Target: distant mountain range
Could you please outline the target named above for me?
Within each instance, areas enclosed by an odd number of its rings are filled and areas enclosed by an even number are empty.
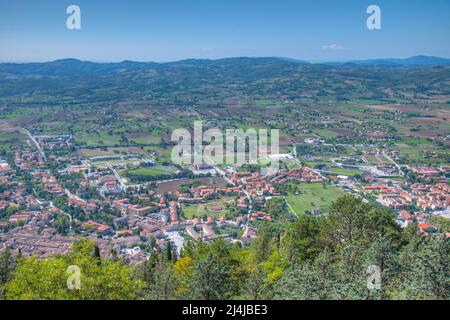
[[[10,72],[22,74],[41,74],[52,75],[51,69],[60,71],[67,68],[71,69],[71,74],[75,70],[82,72],[87,71],[95,73],[99,72],[102,73],[109,71],[121,69],[132,70],[151,68],[156,68],[159,66],[215,66],[248,65],[261,65],[290,63],[295,64],[320,64],[337,66],[349,64],[367,66],[377,65],[384,66],[420,66],[443,65],[450,65],[450,59],[439,57],[420,55],[402,59],[400,58],[374,59],[343,61],[328,61],[317,63],[309,62],[305,60],[300,60],[282,57],[237,57],[217,59],[188,59],[171,62],[158,63],[156,62],[139,62],[126,60],[121,62],[95,62],[83,61],[71,58],[45,62],[19,63],[0,63],[0,72]]]
[[[450,59],[430,56],[415,56],[404,59],[383,59],[361,60],[342,62],[327,62],[315,63],[287,58],[273,57],[240,57],[217,59],[189,59],[171,62],[160,63],[154,62],[139,62],[126,60],[121,62],[92,62],[75,59],[64,59],[47,62],[19,63],[0,63],[0,79],[34,78],[47,77],[72,77],[120,75],[125,73],[150,71],[170,73],[175,70],[180,71],[184,70],[188,73],[193,70],[214,70],[222,72],[226,71],[230,76],[235,75],[257,74],[262,73],[266,75],[280,76],[302,66],[309,66],[319,71],[329,67],[339,68],[344,66],[349,67],[373,67],[377,66],[390,67],[406,67],[410,68],[428,66],[450,66]]]
[[[325,64],[339,65],[344,64],[348,64],[350,63],[360,65],[372,65],[395,66],[409,66],[444,65],[450,65],[450,59],[438,57],[430,56],[418,55],[420,56],[415,56],[403,59],[392,58],[384,59],[357,60],[345,62],[329,62]]]
[[[164,71],[168,72],[175,69],[179,70],[202,69],[215,68],[222,69],[226,68],[231,69],[238,68],[244,72],[248,68],[253,69],[259,66],[265,69],[271,69],[276,72],[277,67],[285,67],[294,66],[301,63],[304,64],[307,62],[290,62],[284,59],[278,58],[264,58],[236,57],[213,60],[207,59],[189,59],[172,62],[161,63],[151,62],[139,62],[126,60],[121,62],[101,63],[85,61],[70,58],[46,62],[20,63],[0,63],[0,79],[8,75],[13,77],[47,76],[46,77],[97,75],[102,76],[121,73],[147,70]]]
[[[296,100],[301,98],[318,100],[333,97],[343,102],[358,97],[370,97],[380,99],[392,99],[393,88],[398,91],[397,95],[410,96],[420,93],[425,95],[429,93],[447,95],[450,76],[450,59],[421,56],[404,59],[383,59],[343,62],[316,63],[276,57],[265,57],[259,58],[241,57],[212,60],[206,59],[190,59],[164,63],[125,61],[113,63],[100,63],[68,59],[39,63],[0,63],[0,101],[38,104],[43,101],[47,104],[99,102],[129,100],[151,100],[156,103],[189,106],[203,104],[207,101],[214,101],[213,106],[222,105],[225,100],[236,100],[236,96],[245,100],[249,97]]]

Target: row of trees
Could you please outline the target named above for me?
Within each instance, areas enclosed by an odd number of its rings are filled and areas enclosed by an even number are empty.
[[[332,204],[327,217],[300,216],[284,228],[273,228],[274,224],[261,225],[257,239],[248,247],[242,248],[237,244],[231,245],[219,239],[208,244],[200,241],[188,243],[178,257],[171,246],[160,252],[153,252],[147,261],[138,267],[128,266],[114,256],[107,259],[101,259],[93,243],[83,240],[76,244],[70,254],[45,260],[19,258],[17,262],[9,255],[3,254],[0,263],[0,277],[4,294],[7,299],[31,298],[36,299],[278,299],[450,299],[449,242],[444,236],[422,237],[414,225],[403,230],[399,228],[392,213],[384,208],[376,208],[360,199],[345,195]],[[66,270],[69,265],[78,265],[81,270],[81,289],[72,291],[66,288]],[[371,273],[367,274],[369,265],[380,271],[380,287],[375,288],[367,287]]]

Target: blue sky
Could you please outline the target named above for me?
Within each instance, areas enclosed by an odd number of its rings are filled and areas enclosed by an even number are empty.
[[[450,57],[450,0],[370,0],[191,0],[14,0],[0,0],[0,61],[44,61],[71,57],[90,61],[120,61],[125,59],[143,61],[170,61],[187,58],[217,58],[239,56],[279,56],[316,61],[330,61],[374,58],[403,57],[422,54]],[[382,30],[368,30],[366,26],[366,8],[371,4],[380,5],[382,12]],[[81,7],[81,30],[67,30],[66,25],[66,9],[71,3]]]

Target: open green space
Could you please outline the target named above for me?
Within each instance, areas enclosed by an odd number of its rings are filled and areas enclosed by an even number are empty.
[[[313,131],[313,132],[319,135],[324,138],[333,138],[338,136],[338,133],[334,131],[327,129],[317,129]]]
[[[361,111],[369,110],[367,108],[360,106],[348,104],[344,105],[341,105],[337,108],[350,110],[354,111],[358,111],[363,112]]]
[[[206,214],[206,215],[215,217],[226,216],[232,213],[226,206],[227,202],[231,207],[234,205],[234,199],[229,197],[208,201],[204,203],[192,204],[182,204],[183,215],[185,219],[191,219],[195,217],[201,217]]]
[[[335,167],[336,168],[331,168],[327,170],[328,172],[335,173],[341,175],[353,175],[360,174],[363,172],[359,170],[348,169]]]
[[[105,131],[98,134],[85,134],[87,133],[76,134],[74,138],[75,142],[80,145],[85,145],[90,147],[93,146],[119,146],[120,144],[120,137],[116,135],[112,135],[108,134],[109,133]]]
[[[351,102],[366,105],[382,105],[390,103],[388,102],[383,100],[367,99],[355,99]]]
[[[155,177],[162,176],[174,173],[177,169],[175,167],[171,166],[165,166],[157,164],[156,165],[148,167],[143,167],[127,171],[127,174],[132,175],[146,176],[151,177]]]
[[[306,212],[304,211],[312,211],[318,208],[322,212],[320,213],[327,212],[330,204],[335,200],[341,196],[345,194],[345,192],[336,186],[332,185],[312,184],[300,184],[300,190],[299,194],[291,193],[285,197],[285,199],[288,205],[296,214],[301,214]]]

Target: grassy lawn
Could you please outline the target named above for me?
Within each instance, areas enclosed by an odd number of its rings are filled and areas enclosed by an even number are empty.
[[[8,114],[0,114],[0,119],[16,119],[18,117],[18,113],[12,113]]]
[[[345,192],[339,188],[333,185],[326,185],[325,187],[321,184],[301,184],[300,187],[301,193],[297,195],[292,193],[285,197],[289,207],[297,214],[305,213],[306,210],[311,211],[319,207],[322,213],[327,211],[330,204],[335,200],[341,196],[345,195]]]
[[[333,138],[338,136],[338,133],[334,131],[326,129],[317,129],[313,131],[313,132],[319,135],[324,138]]]
[[[353,105],[347,104],[346,105],[342,105],[338,106],[338,108],[350,110],[355,111],[361,111],[361,112],[366,110],[368,109],[360,106]]]
[[[18,131],[1,131],[0,129],[0,149],[9,150],[12,146],[16,146],[25,144],[25,141],[28,137],[22,133]],[[31,149],[34,149],[34,145],[32,145]]]
[[[415,139],[410,139],[401,141],[401,143],[403,143],[409,145],[415,146],[416,145],[430,145],[434,144],[430,141],[426,139],[421,139],[417,138]]]
[[[289,169],[297,169],[301,167],[297,162],[292,159],[286,159],[288,160],[284,160],[280,161],[280,167],[284,167],[285,166]]]
[[[330,165],[333,163],[329,161],[304,161],[305,165],[309,167],[314,168],[319,165]]]
[[[131,138],[129,138],[129,141],[132,143],[144,145],[153,144],[157,144],[161,142],[161,141],[160,137],[156,136],[149,135],[147,136],[143,136]]]
[[[145,167],[132,170],[129,170],[128,173],[132,175],[139,175],[143,176],[156,177],[165,175],[170,174],[177,170],[175,167],[169,166],[156,165],[149,167]]]
[[[327,170],[328,172],[335,173],[341,175],[353,175],[360,174],[363,172],[359,170],[346,169],[344,168],[331,168]]]
[[[234,204],[234,198],[225,198],[209,201],[205,203],[193,204],[182,204],[182,208],[183,214],[185,219],[191,219],[195,217],[201,217],[206,214],[210,216],[218,217],[223,216],[230,214],[229,210],[225,209],[224,204],[227,203]]]
[[[111,146],[120,145],[120,137],[115,135],[109,135],[108,132],[102,132],[99,134],[87,134],[83,133],[79,134],[77,133],[74,138],[75,142],[79,144],[81,143],[85,143],[85,145],[90,147],[93,146]]]

